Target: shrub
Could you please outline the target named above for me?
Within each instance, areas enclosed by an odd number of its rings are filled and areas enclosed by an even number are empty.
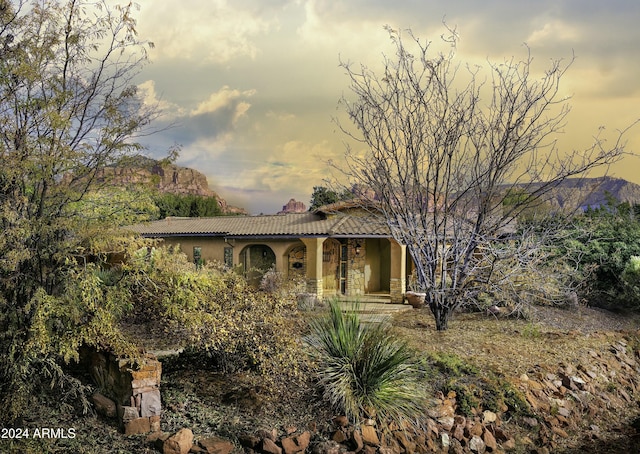
[[[416,419],[424,410],[425,394],[420,383],[417,363],[413,359],[415,355],[405,342],[397,338],[393,333],[389,325],[377,322],[362,324],[356,310],[343,311],[335,300],[329,304],[329,313],[311,322],[312,333],[307,340],[319,367],[319,383],[324,389],[324,396],[336,409],[343,412],[356,424],[367,418],[376,418],[381,425],[394,421],[401,424],[405,422],[416,424]]]
[[[178,344],[192,351],[206,352],[208,357],[218,361],[227,371],[252,370],[272,379],[278,376],[296,374],[300,360],[298,331],[296,327],[296,302],[281,295],[261,292],[252,288],[243,277],[232,271],[227,271],[212,262],[197,269],[177,247],[135,251],[123,266],[124,277],[120,283],[127,288],[133,304],[135,319],[141,322],[150,323],[164,330],[163,340]]]

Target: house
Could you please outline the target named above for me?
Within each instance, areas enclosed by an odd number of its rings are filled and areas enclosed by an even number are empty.
[[[349,298],[376,298],[382,301],[401,303],[404,297],[408,272],[406,247],[393,239],[384,220],[356,206],[343,203],[339,205],[325,206],[314,212],[251,216],[225,216],[209,218],[170,218],[132,227],[144,237],[163,239],[166,245],[177,245],[194,261],[217,261],[230,268],[239,267],[251,282],[257,283],[266,271],[273,268],[289,279],[302,279],[306,284],[306,290],[320,299],[333,296]]]

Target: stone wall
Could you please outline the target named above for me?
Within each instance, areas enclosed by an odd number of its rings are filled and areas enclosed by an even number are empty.
[[[92,351],[87,353],[86,360],[90,374],[98,387],[97,393],[92,397],[97,410],[108,417],[117,417],[121,427],[127,435],[160,431],[161,402],[160,385],[162,367],[160,362],[152,354],[145,354],[139,363],[133,363],[129,360],[121,359],[107,353]]]
[[[366,241],[354,239],[349,239],[347,244],[348,246],[348,252],[346,294],[350,296],[364,295],[365,291],[365,273],[364,273],[366,261]]]

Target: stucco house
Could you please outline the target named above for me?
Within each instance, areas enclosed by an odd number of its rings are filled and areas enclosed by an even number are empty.
[[[252,216],[224,216],[208,218],[169,218],[133,227],[144,237],[163,239],[166,245],[178,245],[191,260],[217,261],[229,267],[239,267],[250,280],[258,281],[266,270],[273,268],[288,278],[304,280],[308,292],[321,299],[332,296],[367,299],[398,303],[403,301],[406,287],[408,267],[406,247],[393,239],[383,219],[357,207],[341,205],[337,210],[335,206],[327,206],[313,212]]]

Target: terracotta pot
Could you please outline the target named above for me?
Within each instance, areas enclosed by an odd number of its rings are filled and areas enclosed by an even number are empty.
[[[417,309],[423,307],[425,302],[426,293],[421,293],[410,291],[405,293],[405,297],[408,303],[413,306],[413,308]]]

